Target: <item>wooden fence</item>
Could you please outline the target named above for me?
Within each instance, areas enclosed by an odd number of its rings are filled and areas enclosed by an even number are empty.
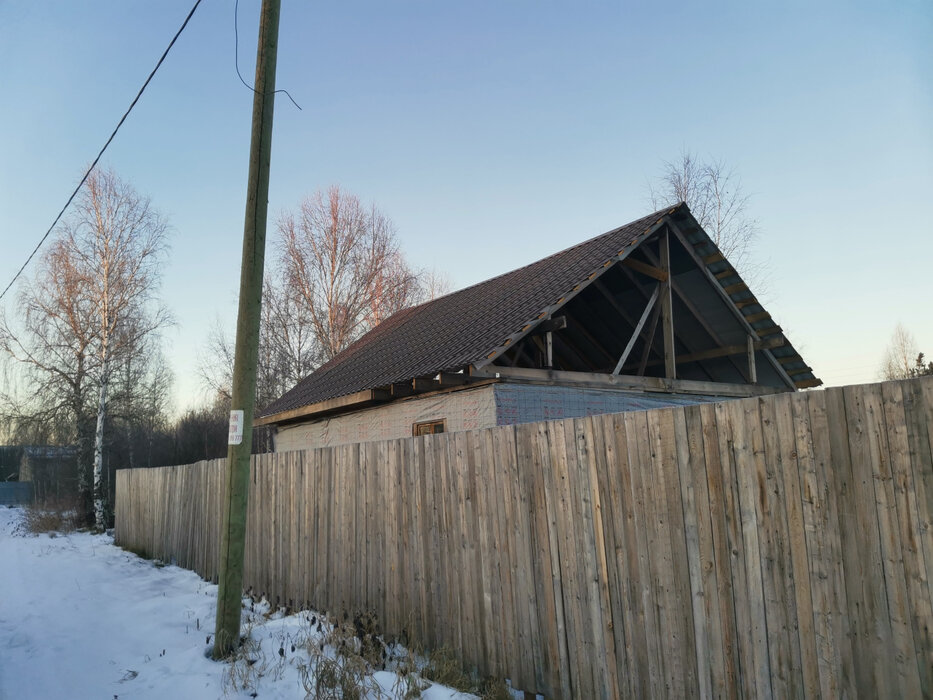
[[[933,668],[931,575],[933,571],[933,377],[695,406],[601,416],[254,457],[252,466],[245,578],[248,589],[290,606],[310,605],[337,614],[365,609],[376,610],[385,630],[431,647],[448,645],[483,672],[512,679],[514,686],[556,697],[931,697]],[[224,472],[221,460],[188,466],[117,472],[116,541],[216,579]]]

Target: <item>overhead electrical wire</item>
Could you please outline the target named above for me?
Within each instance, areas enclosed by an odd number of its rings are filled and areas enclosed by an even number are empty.
[[[121,118],[109,137],[60,211],[51,225],[30,254],[24,263],[0,295],[0,300],[2,300],[42,246],[88,178],[90,174],[96,166],[130,113],[136,105],[144,91],[162,64],[178,38],[186,27],[202,0],[196,0],[181,26],[175,34],[128,108]]]
[[[238,63],[238,8],[239,0],[235,0],[234,17],[235,58],[235,67],[237,75],[242,84],[255,94],[257,92],[254,87],[248,84],[243,77],[240,71]],[[284,89],[273,90],[273,94],[284,93],[296,108],[301,111],[302,109],[292,97],[288,91]]]

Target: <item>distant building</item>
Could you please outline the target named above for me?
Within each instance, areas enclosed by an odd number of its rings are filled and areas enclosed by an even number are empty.
[[[24,446],[19,468],[19,482],[32,482],[35,498],[39,500],[69,496],[77,494],[78,476],[78,448],[73,446]]]
[[[821,384],[771,317],[683,203],[658,212],[519,269],[391,316],[258,414],[254,426],[274,426],[276,452],[544,420],[702,402],[794,390]],[[463,260],[495,254],[495,250],[471,249],[465,241]]]
[[[0,482],[18,481],[23,449],[21,446],[6,446],[0,445]]]

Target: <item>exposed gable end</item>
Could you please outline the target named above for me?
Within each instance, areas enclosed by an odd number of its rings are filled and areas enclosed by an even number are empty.
[[[501,369],[517,367],[641,377],[651,377],[755,385],[790,390],[819,384],[777,325],[683,205],[670,210],[655,226],[562,295],[557,301],[497,346],[486,358],[474,364],[475,374],[489,375],[492,364],[501,376],[533,376]],[[664,343],[664,296],[669,295],[672,343]],[[542,335],[536,326],[548,319],[561,319],[563,329]],[[673,355],[673,369],[666,364],[665,351]],[[663,263],[666,248],[669,263]]]

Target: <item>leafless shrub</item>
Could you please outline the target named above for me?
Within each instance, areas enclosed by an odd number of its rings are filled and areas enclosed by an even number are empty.
[[[75,498],[56,498],[54,499],[47,499],[41,503],[36,503],[25,507],[23,519],[18,527],[19,533],[36,535],[44,533],[57,534],[62,534],[75,531],[80,523]]]

